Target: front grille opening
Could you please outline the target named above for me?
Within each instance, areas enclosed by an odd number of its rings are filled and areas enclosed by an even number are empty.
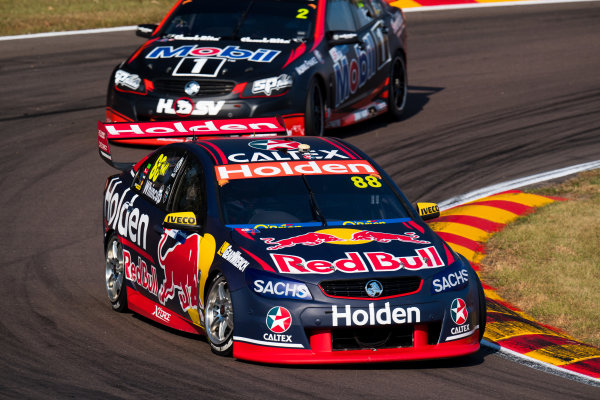
[[[325,295],[336,297],[361,298],[372,299],[368,295],[365,288],[367,284],[371,279],[354,279],[350,280],[340,280],[324,281],[319,284]],[[384,278],[376,279],[381,283],[383,290],[379,297],[383,298],[393,296],[400,296],[418,291],[421,286],[422,279],[417,276],[405,276],[407,277]]]
[[[396,326],[384,327],[343,328],[332,330],[332,351],[350,350],[395,348],[408,347],[413,347],[414,325],[394,325]]]
[[[440,336],[441,332],[442,322],[440,321],[435,321],[427,324],[428,328],[428,344],[431,345],[435,345],[439,343]]]

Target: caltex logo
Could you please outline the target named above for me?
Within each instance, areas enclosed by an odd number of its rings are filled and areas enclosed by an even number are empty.
[[[463,299],[457,298],[452,301],[451,307],[451,317],[455,324],[460,325],[464,324],[467,320],[468,314],[466,304]]]
[[[299,148],[300,143],[293,141],[289,140],[273,139],[268,140],[259,140],[250,142],[249,146],[256,149],[265,150],[295,150]]]
[[[266,320],[267,327],[274,333],[282,333],[288,330],[291,325],[292,319],[290,312],[284,307],[277,306],[270,309],[267,315]]]

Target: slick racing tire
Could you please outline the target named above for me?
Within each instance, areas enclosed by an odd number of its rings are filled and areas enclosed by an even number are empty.
[[[408,89],[407,71],[404,57],[400,53],[396,53],[392,61],[390,75],[388,105],[389,113],[394,119],[400,119],[405,109],[407,99]]]
[[[324,132],[324,100],[321,88],[317,81],[313,80],[310,85],[307,94],[305,114],[305,136],[323,136]]]
[[[106,281],[106,290],[113,309],[119,312],[123,312],[127,310],[127,296],[125,276],[124,259],[123,247],[116,234],[113,233],[110,237],[106,247],[105,255],[106,263],[105,275]]]
[[[232,354],[233,346],[233,338],[234,318],[232,300],[227,281],[223,274],[218,274],[212,282],[209,289],[205,304],[205,325],[207,338],[212,351],[216,354],[222,356],[228,356]]]
[[[485,294],[479,277],[475,273],[477,284],[478,289],[479,305],[479,339],[480,343],[483,338],[485,332],[487,317],[487,311]]]

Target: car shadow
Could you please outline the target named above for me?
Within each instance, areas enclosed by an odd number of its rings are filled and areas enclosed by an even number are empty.
[[[370,132],[377,129],[384,128],[391,124],[410,119],[421,112],[429,101],[431,97],[445,89],[442,87],[420,86],[409,86],[408,91],[407,103],[402,118],[398,121],[386,113],[372,119],[369,119],[354,125],[340,128],[329,129],[324,133],[328,136],[332,136],[340,138],[346,138]]]

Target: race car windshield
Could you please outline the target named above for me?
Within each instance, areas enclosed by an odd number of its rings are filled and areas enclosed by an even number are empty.
[[[301,176],[230,180],[220,187],[220,199],[225,225],[287,224],[308,223],[313,222],[317,225],[334,224],[339,221],[358,220],[370,221],[374,220],[408,218],[408,212],[391,187],[386,184],[384,180],[374,175],[303,175]]]
[[[231,39],[246,41],[266,40],[271,43],[278,43],[272,39],[294,39],[303,40],[309,37],[312,31],[316,14],[316,3],[307,1],[251,0],[236,0],[202,1],[196,0],[180,5],[169,19],[163,32],[163,36],[187,38],[206,37],[211,36],[212,40]]]

